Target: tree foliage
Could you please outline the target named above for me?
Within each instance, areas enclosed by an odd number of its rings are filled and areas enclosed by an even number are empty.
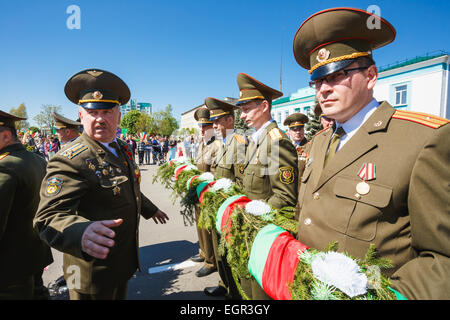
[[[121,128],[128,129],[128,134],[135,134],[139,132],[143,132],[167,136],[171,135],[178,127],[177,120],[173,117],[172,112],[172,108],[170,104],[163,110],[156,112],[150,115],[144,113],[137,110],[132,110],[125,114],[122,119],[120,126]]]
[[[52,114],[53,112],[60,113],[62,108],[58,105],[42,105],[40,113],[33,118],[41,129],[46,129],[50,131],[51,131],[54,125],[54,119]]]
[[[22,103],[16,108],[11,108],[9,112],[11,114],[20,117],[24,118],[28,118],[25,104],[23,103]],[[15,123],[15,127],[18,131],[29,127],[29,123],[25,120],[20,120],[22,121],[16,121]]]

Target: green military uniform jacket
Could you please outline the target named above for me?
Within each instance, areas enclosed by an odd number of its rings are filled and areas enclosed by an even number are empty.
[[[211,170],[211,166],[213,162],[220,147],[220,142],[213,137],[205,144],[202,142],[200,143],[199,148],[195,162],[198,169],[203,172],[208,172]]]
[[[357,258],[363,258],[371,243],[375,244],[380,257],[389,258],[395,267],[383,272],[392,278],[392,287],[409,299],[450,299],[450,256],[449,233],[450,228],[449,195],[450,124],[432,128],[422,123],[428,123],[425,116],[397,111],[384,101],[355,134],[335,155],[324,169],[323,165],[328,144],[333,130],[327,129],[314,137],[305,171],[302,177],[299,198],[300,215],[299,219],[298,240],[311,247],[321,250],[332,241],[338,241],[340,251],[344,251]],[[363,180],[357,175],[364,163],[373,163],[376,167],[376,178],[367,182],[371,190],[366,194],[359,194],[355,186]]]
[[[253,200],[263,200],[275,208],[281,208],[285,206],[295,206],[297,202],[298,178],[298,166],[297,153],[295,148],[285,133],[278,129],[276,122],[271,122],[264,130],[256,143],[251,140],[247,149],[245,162],[243,168],[243,188],[246,195]]]
[[[242,187],[243,173],[243,164],[245,160],[246,144],[245,137],[235,132],[228,135],[225,143],[220,143],[220,148],[217,154],[215,161],[213,165],[215,168],[215,176],[217,179],[221,178],[225,178],[229,179],[234,182],[240,187]]]
[[[41,156],[26,151],[22,144],[18,143],[6,147],[0,150],[0,286],[22,282],[25,277],[31,276],[53,262],[50,247],[41,240],[37,231],[33,227],[33,221],[39,202],[39,192],[42,180],[45,174],[46,162]]]
[[[157,208],[140,190],[140,172],[125,141],[117,140],[121,148],[120,157],[117,157],[101,144],[92,139],[84,133],[49,161],[46,175],[41,188],[41,200],[35,222],[42,238],[54,248],[64,253],[64,270],[66,279],[74,273],[72,266],[77,266],[81,272],[80,288],[73,288],[83,294],[94,294],[105,288],[126,282],[134,273],[139,266],[138,249],[138,232],[139,218],[141,214],[147,219],[153,216]],[[111,248],[106,259],[94,259],[82,251],[81,240],[83,232],[94,221],[115,219],[122,218],[124,223],[115,228],[115,246]]]

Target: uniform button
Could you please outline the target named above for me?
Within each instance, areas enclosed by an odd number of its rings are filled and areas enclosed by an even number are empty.
[[[314,192],[313,198],[314,200],[318,200],[320,197],[319,193],[317,191],[315,194]]]
[[[361,195],[358,193],[356,193],[355,196],[355,198],[359,200],[360,198],[361,200]]]
[[[304,221],[304,224],[308,226],[309,225],[311,224],[311,219],[310,218],[306,218]]]

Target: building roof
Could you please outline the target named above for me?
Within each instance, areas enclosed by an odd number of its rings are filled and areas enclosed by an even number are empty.
[[[442,56],[448,55],[448,53],[444,51],[434,51],[421,56],[417,56],[413,58],[409,58],[404,60],[394,62],[384,66],[381,66],[378,71],[382,72],[402,67],[416,63],[433,59]]]

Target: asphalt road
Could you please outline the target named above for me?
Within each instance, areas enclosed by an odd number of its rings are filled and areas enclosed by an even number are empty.
[[[158,183],[152,184],[153,177],[157,170],[158,165],[141,165],[142,176],[141,187],[142,192],[163,211],[169,215],[170,220],[165,224],[156,224],[152,219],[146,220],[141,217],[140,224],[140,253],[141,271],[137,271],[129,282],[127,300],[223,300],[224,298],[213,298],[203,294],[203,289],[208,286],[216,286],[220,278],[217,271],[205,277],[199,278],[195,276],[195,272],[201,267],[203,263],[194,263],[189,258],[198,253],[198,238],[195,226],[185,226],[180,211],[181,207],[178,198],[174,204],[171,196],[172,190],[168,190]],[[44,285],[51,286],[62,274],[62,255],[59,251],[53,250],[54,261],[43,274]],[[68,299],[67,292],[53,296],[53,299]]]

